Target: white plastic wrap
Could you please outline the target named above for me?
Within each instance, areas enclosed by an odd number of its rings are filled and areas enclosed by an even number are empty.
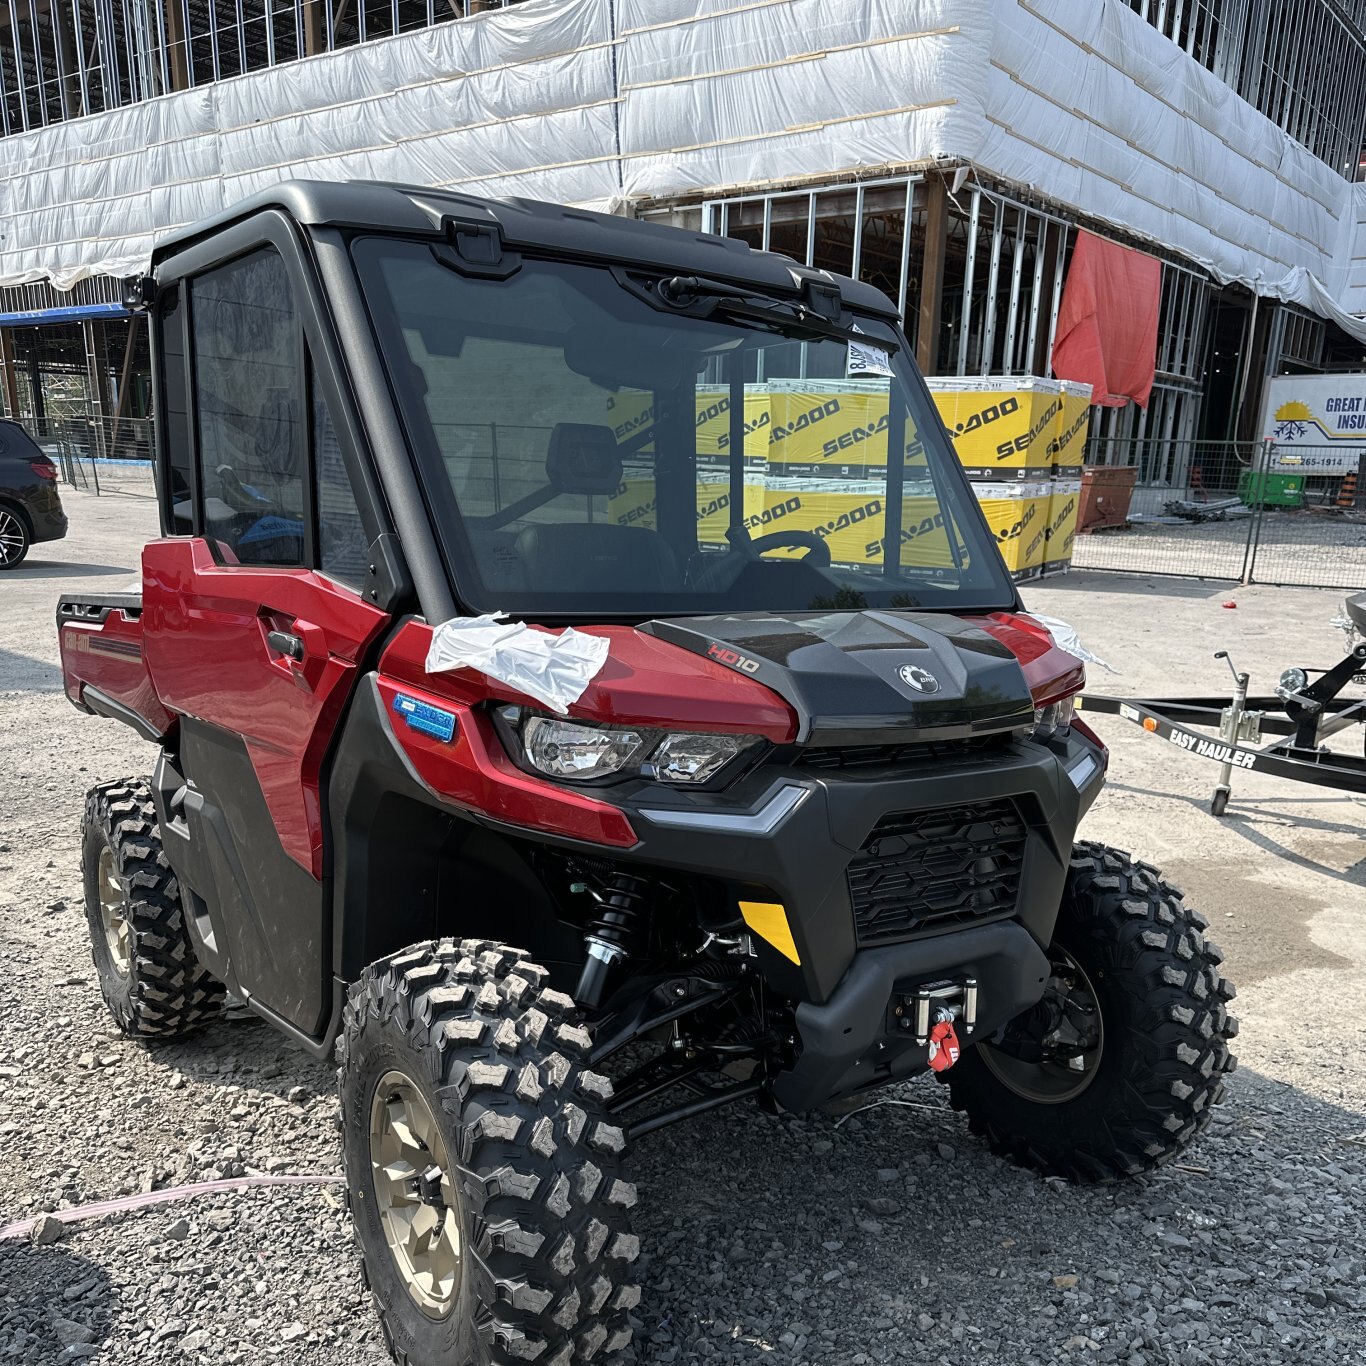
[[[666,195],[792,180],[814,181],[818,174],[914,163],[940,154],[970,154],[979,138],[994,4],[967,4],[946,0],[618,0],[623,187],[629,197]]]
[[[607,209],[618,194],[618,174],[612,160],[614,87],[608,0],[529,0],[521,5],[376,41],[0,140],[0,285],[48,279],[60,289],[99,274],[124,275],[146,270],[154,240],[287,178],[374,179],[461,188],[483,196],[522,196]]]
[[[971,158],[978,166],[1105,222],[1112,222],[1203,265],[1218,281],[1243,281],[1262,293],[1331,317],[1358,339],[1366,340],[1366,322],[1348,311],[1366,309],[1366,278],[1348,290],[1352,232],[1359,191],[1119,0],[1016,0],[994,6],[982,137]]]
[[[425,666],[428,673],[469,667],[536,699],[562,716],[579,699],[610,653],[608,640],[568,628],[557,635],[531,629],[523,623],[507,621],[501,612],[470,618],[453,618],[435,627]]]
[[[615,209],[624,202],[830,179],[944,161],[969,161],[982,173],[1168,248],[1226,280],[1314,310],[1366,342],[1366,212],[1366,187],[1347,182],[1118,0],[547,0],[525,3],[0,140],[0,285],[46,279],[66,288],[85,276],[143,271],[154,239],[286,177],[386,179]]]
[[[1058,647],[1086,663],[1095,663],[1112,673],[1120,672],[1081,643],[1079,634],[1073,626],[1063,620],[1035,612],[1028,612],[1030,617],[1048,629]]]

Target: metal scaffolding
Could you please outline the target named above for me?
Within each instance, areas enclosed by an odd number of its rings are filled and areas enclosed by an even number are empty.
[[[1051,356],[1067,265],[1078,225],[1060,212],[1020,200],[994,188],[972,185],[953,193],[943,177],[913,175],[903,178],[707,200],[702,206],[702,229],[746,240],[753,247],[780,251],[808,265],[854,275],[883,289],[900,307],[923,370],[936,375],[1051,375]],[[1163,258],[1155,384],[1147,410],[1131,405],[1099,412],[1092,433],[1099,443],[1153,438],[1175,451],[1198,436],[1208,365],[1211,307],[1218,287],[1198,268]],[[1182,472],[1168,469],[1160,477],[1175,478]]]
[[[325,52],[507,6],[518,0],[0,0],[0,135],[6,136]]]
[[[1360,179],[1366,172],[1366,0],[1126,0],[1130,7],[1306,148],[1350,181]]]

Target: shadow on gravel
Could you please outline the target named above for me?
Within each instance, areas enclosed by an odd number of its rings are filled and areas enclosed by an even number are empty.
[[[128,576],[130,580],[138,575],[139,571],[136,566],[117,566],[95,563],[31,560],[26,561],[17,568],[6,572],[6,580],[41,580],[53,578],[68,578],[99,577],[113,575]]]
[[[0,1242],[0,1360],[22,1362],[26,1366],[50,1366],[96,1357],[110,1334],[111,1323],[120,1299],[104,1269],[64,1246],[36,1247],[16,1241]]]
[[[250,1013],[233,1011],[183,1041],[150,1045],[149,1056],[155,1062],[182,1073],[186,1078],[208,1085],[239,1085],[246,1091],[286,1098],[292,1090],[303,1089],[309,1099],[336,1093],[335,1068],[319,1062],[281,1036],[274,1028]]]
[[[1027,612],[1029,593],[1032,588],[1043,590],[1069,590],[1085,594],[1104,593],[1142,594],[1146,598],[1175,598],[1198,599],[1226,598],[1236,586],[1229,583],[1164,577],[1117,571],[1074,570],[1065,575],[1049,578],[1021,586]]]
[[[797,1361],[832,1366],[872,1363],[975,1363],[1009,1366],[1065,1360],[1172,1366],[1355,1362],[1365,1353],[1366,1265],[1359,1233],[1366,1211],[1366,1113],[1327,1104],[1264,1075],[1237,1073],[1210,1129],[1180,1162],[1134,1182],[1078,1188],[1012,1167],[991,1154],[933,1084],[906,1084],[890,1094],[917,1107],[883,1106],[852,1117],[839,1129],[825,1116],[775,1118],[739,1107],[640,1142],[631,1165],[641,1192],[634,1223],[645,1254],[637,1363]]]
[[[1235,791],[1226,814],[1219,822],[1221,828],[1238,835],[1262,851],[1273,855],[1277,861],[1291,864],[1333,880],[1366,887],[1366,847],[1358,859],[1344,869],[1309,857],[1272,837],[1270,830],[1289,826],[1298,831],[1350,836],[1359,843],[1366,828],[1366,809],[1348,799],[1325,796],[1316,799],[1318,804],[1336,802],[1342,804],[1347,822],[1342,823],[1276,810],[1283,799],[1240,799]],[[1110,789],[1182,803],[1208,816],[1208,800],[1189,797],[1178,793],[1110,781]]]
[[[0,691],[12,690],[38,693],[61,692],[63,687],[61,670],[54,664],[26,655],[0,648]]]

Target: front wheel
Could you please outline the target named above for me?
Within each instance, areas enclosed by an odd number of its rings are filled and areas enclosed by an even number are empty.
[[[631,1340],[626,1314],[640,1299],[629,1273],[639,1248],[627,1219],[637,1192],[617,1175],[625,1136],[606,1114],[611,1083],[584,1065],[590,1038],[575,1021],[573,1000],[545,986],[547,973],[518,950],[481,940],[423,943],[367,968],[350,993],[339,1050],[339,1077],[349,1201],[363,1266],[393,1357],[404,1366],[507,1366],[533,1360],[551,1366],[602,1363]]]
[[[1237,1035],[1237,1022],[1226,1009],[1236,992],[1218,970],[1222,955],[1203,935],[1206,923],[1154,869],[1104,845],[1080,844],[1075,848],[1049,958],[1053,970],[1042,1001],[969,1051],[948,1074],[953,1105],[967,1112],[972,1131],[986,1138],[995,1151],[1050,1174],[1086,1181],[1139,1173],[1173,1160],[1206,1128],[1236,1062],[1227,1045]]]

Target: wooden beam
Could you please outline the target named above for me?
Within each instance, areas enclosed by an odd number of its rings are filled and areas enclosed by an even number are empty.
[[[316,55],[324,50],[325,38],[321,17],[321,0],[302,0],[305,53],[306,57]]]
[[[0,327],[0,367],[3,371],[3,391],[8,414],[11,418],[19,419],[20,414],[12,330]]]
[[[169,67],[173,91],[187,90],[189,84],[188,46],[184,26],[184,16],[180,0],[163,0],[166,39],[169,50]]]
[[[926,198],[926,227],[921,274],[917,337],[917,362],[924,374],[937,373],[940,338],[942,293],[948,222],[947,189],[942,176],[930,175],[924,182]],[[909,233],[912,225],[908,222],[904,230]]]

